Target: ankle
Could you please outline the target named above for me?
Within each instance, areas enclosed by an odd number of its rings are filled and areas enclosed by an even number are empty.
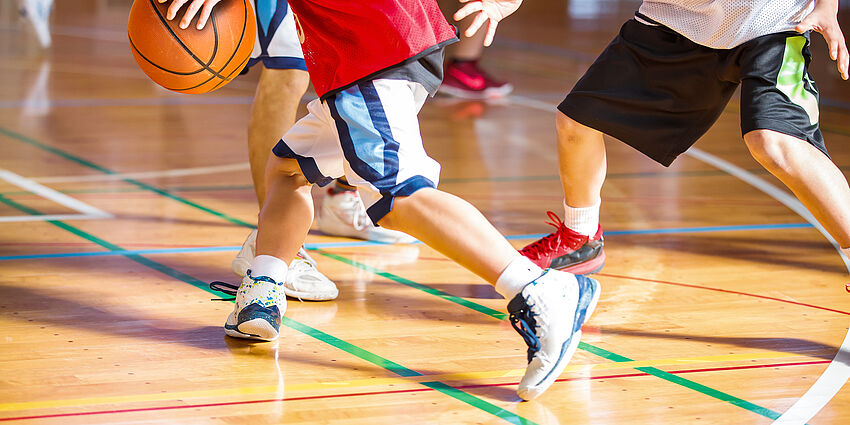
[[[265,276],[271,278],[277,283],[281,283],[285,281],[288,269],[288,265],[285,261],[273,256],[267,255],[257,255],[252,262],[249,271],[253,277]]]
[[[594,205],[586,207],[570,207],[564,200],[563,204],[565,212],[564,222],[565,226],[578,233],[589,237],[595,234],[599,226],[599,213],[601,204],[601,200]]]
[[[543,273],[542,269],[523,256],[516,256],[508,265],[499,276],[495,284],[495,288],[497,292],[509,301],[514,298],[517,294],[521,293],[523,288],[531,282],[538,278]]]

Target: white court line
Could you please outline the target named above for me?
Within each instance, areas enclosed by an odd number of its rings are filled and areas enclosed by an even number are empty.
[[[772,424],[776,425],[804,424],[818,413],[838,392],[850,378],[850,331],[849,329],[838,352],[821,376],[807,391],[803,396]],[[850,273],[850,260],[842,253],[840,245],[832,238],[808,210],[793,196],[751,173],[724,160],[696,148],[691,147],[685,154],[724,171],[764,192],[792,210],[812,224],[836,249],[847,269]],[[548,112],[555,112],[555,105],[522,96],[510,95],[508,100],[519,105]]]
[[[102,210],[42,185],[7,170],[0,170],[0,179],[4,180],[27,191],[37,194],[52,201],[79,212],[78,214],[11,216],[0,217],[0,222],[47,220],[90,219],[113,218],[114,216]]]
[[[30,180],[47,183],[86,182],[119,180],[187,176],[246,170],[250,169],[248,162],[239,163],[217,166],[202,167],[145,172],[117,174],[103,174],[76,176],[40,177],[33,178]]]
[[[772,424],[778,425],[804,424],[818,413],[839,391],[850,378],[850,330],[848,330],[840,349],[823,373],[807,392]],[[850,273],[850,261],[842,252],[840,246],[818,222],[814,217],[796,198],[749,172],[699,149],[691,147],[685,154],[716,167],[742,180],[774,198],[794,211],[810,223],[834,246]]]

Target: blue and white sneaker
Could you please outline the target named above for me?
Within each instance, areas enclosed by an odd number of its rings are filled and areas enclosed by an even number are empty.
[[[522,336],[528,346],[528,366],[516,392],[524,401],[536,398],[550,387],[566,367],[578,346],[581,336],[581,327],[591,315],[599,299],[600,285],[596,280],[582,276],[575,276],[569,273],[548,269],[538,278],[529,284],[509,302],[508,307],[510,321],[515,330]]]
[[[226,335],[233,337],[271,341],[278,337],[282,317],[286,310],[286,300],[282,283],[278,283],[266,276],[252,276],[249,269],[236,293],[235,306],[233,311],[228,317],[224,326]]]

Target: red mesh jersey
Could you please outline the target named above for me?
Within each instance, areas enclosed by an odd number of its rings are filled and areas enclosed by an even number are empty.
[[[296,23],[306,63],[313,84],[320,97],[332,90],[343,87],[404,61],[455,37],[455,30],[447,21],[434,0],[288,0],[296,16]]]

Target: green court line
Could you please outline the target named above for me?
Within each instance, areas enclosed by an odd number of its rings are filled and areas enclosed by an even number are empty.
[[[738,398],[704,386],[695,382],[676,376],[655,368],[639,368],[638,370],[680,385],[718,399],[729,402],[758,414],[774,419],[778,418],[780,414]],[[334,258],[335,254],[321,252],[321,254],[371,272],[373,270],[380,272],[382,276],[395,281],[418,289],[483,313],[500,320],[505,320],[506,315],[496,310],[446,293],[392,274],[387,272],[380,271],[364,264],[351,260]],[[112,171],[60,150],[0,127],[0,132],[12,138],[46,150],[73,161],[108,174],[117,174]],[[197,287],[201,287],[197,284],[206,284],[180,272],[137,255],[126,255],[126,257]],[[232,221],[228,216],[193,203],[180,197],[146,184],[129,179],[124,180],[140,187],[160,194]],[[581,342],[579,348],[613,361],[630,361],[628,360],[615,360],[627,358],[597,347]],[[248,227],[255,227],[240,220],[238,224]],[[3,203],[9,200],[0,199]]]
[[[322,255],[333,259],[370,272],[396,282],[447,300],[503,321],[507,319],[507,314],[474,302],[469,301],[463,298],[452,295],[440,290],[398,276],[372,267],[333,253],[322,250],[313,250]]]
[[[286,326],[305,334],[391,372],[404,377],[423,376],[423,374],[410,369],[314,328],[284,316],[282,323]],[[427,381],[420,384],[516,425],[538,425],[532,421],[465,392],[440,382]],[[131,254],[124,257],[212,294],[218,295],[215,291],[211,290],[207,283],[170,267],[138,255]],[[48,222],[75,235],[113,251],[123,250],[123,248],[61,221],[49,220]],[[40,212],[0,195],[0,202],[14,208],[31,215],[40,215]]]
[[[356,268],[371,272],[388,279],[442,298],[500,320],[506,320],[506,314],[474,302],[448,294],[444,292],[420,283],[414,282],[393,274],[344,257],[321,250],[314,250],[318,254],[350,265]],[[760,415],[773,419],[779,418],[781,414],[769,409],[687,379],[653,367],[639,367],[634,369],[695,391],[705,395],[734,405]],[[588,352],[614,362],[629,362],[634,360],[581,341],[578,347]]]
[[[10,138],[30,145],[54,154],[83,166],[96,170],[109,175],[115,175],[119,173],[96,164],[75,155],[37,141],[23,135],[4,128],[0,127],[0,133]],[[216,216],[241,226],[245,227],[254,228],[255,226],[247,222],[193,202],[164,190],[134,179],[124,178],[122,180],[145,190],[151,191],[184,204]]]

